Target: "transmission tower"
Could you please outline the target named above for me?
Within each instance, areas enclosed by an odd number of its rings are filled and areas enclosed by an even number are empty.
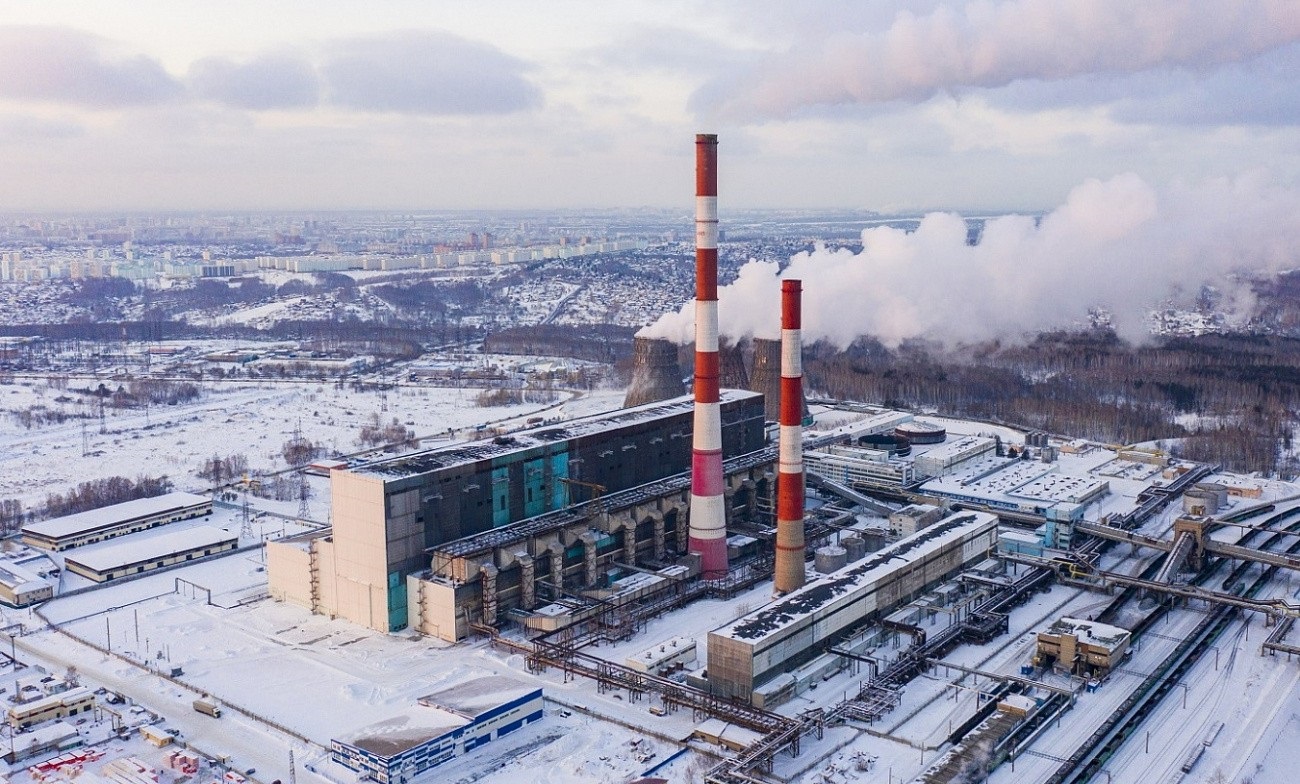
[[[305,474],[300,472],[299,475],[300,482],[299,487],[299,499],[298,516],[303,519],[307,519],[310,513],[310,509],[308,504],[309,488]]]
[[[243,491],[242,514],[241,538],[251,539],[253,535],[249,510],[248,495],[247,485]]]
[[[88,456],[90,451],[89,444],[88,430],[86,422],[84,418],[81,423],[81,432],[83,457]]]

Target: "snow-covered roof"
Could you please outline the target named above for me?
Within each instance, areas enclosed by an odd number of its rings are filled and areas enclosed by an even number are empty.
[[[642,422],[657,420],[666,416],[688,413],[693,409],[694,402],[691,394],[668,400],[515,432],[501,438],[468,444],[455,444],[375,461],[352,468],[351,472],[391,479],[413,476],[453,466],[466,465],[517,452],[521,450],[583,436],[588,436]],[[721,392],[721,402],[725,403],[761,397],[758,393],[724,388]]]
[[[52,746],[70,738],[76,737],[79,733],[77,727],[67,722],[60,720],[53,723],[31,729],[20,736],[24,748],[43,746]]]
[[[38,575],[23,567],[13,562],[0,563],[0,583],[14,593],[18,594],[49,587],[49,583],[41,579]]]
[[[977,530],[996,526],[996,516],[981,512],[963,512],[951,516],[858,561],[807,584],[801,588],[711,633],[721,636],[756,643],[793,622],[808,616],[842,596],[883,578],[895,571],[903,564],[913,562]]]
[[[179,552],[185,552],[214,545],[237,541],[238,535],[213,526],[198,526],[196,527],[154,535],[131,537],[121,541],[78,549],[74,555],[69,555],[66,560],[97,572],[106,572],[123,566],[166,557]]]
[[[762,739],[763,733],[734,724],[729,723],[717,718],[710,718],[695,727],[695,733],[707,738],[716,738],[720,740],[725,740],[742,747],[749,747]]]
[[[344,743],[380,756],[391,757],[469,724],[469,720],[441,709],[422,705],[414,705],[409,708],[407,713],[389,718],[364,727],[339,740]]]
[[[1129,631],[1119,627],[1093,621],[1063,617],[1054,622],[1047,631],[1048,634],[1069,634],[1077,637],[1080,642],[1108,649],[1113,649],[1128,639],[1130,635]]]
[[[27,525],[22,528],[22,533],[35,535],[54,539],[76,535],[114,526],[136,519],[209,503],[210,499],[199,495],[183,492],[172,492],[163,495],[139,499]]]
[[[539,687],[506,676],[490,675],[458,683],[453,686],[427,695],[419,699],[419,704],[429,707],[438,708],[471,720],[506,703],[516,700],[533,692],[540,691]]]
[[[458,683],[422,698],[403,713],[361,728],[338,741],[384,757],[391,757],[465,726],[484,714],[510,702],[535,693],[540,699],[541,689],[506,676],[490,675]]]

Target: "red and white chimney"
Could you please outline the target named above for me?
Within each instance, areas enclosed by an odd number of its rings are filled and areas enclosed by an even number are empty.
[[[718,230],[717,207],[717,135],[696,134],[696,296],[693,443],[690,518],[688,551],[700,554],[703,579],[721,579],[728,573],[719,383],[719,334],[717,282],[717,248]]]
[[[801,327],[801,281],[785,279],[782,283],[782,320],[778,474],[777,483],[777,529],[774,590],[783,595],[805,584],[804,481],[802,458],[802,404]]]

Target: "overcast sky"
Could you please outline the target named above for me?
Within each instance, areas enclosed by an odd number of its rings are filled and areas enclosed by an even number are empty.
[[[878,210],[1051,208],[1082,181],[1131,172],[1154,184],[1251,174],[1291,189],[1300,184],[1300,3],[1295,0],[921,0],[915,2],[740,0],[513,1],[154,0],[0,1],[0,208],[18,210],[612,207],[691,205],[694,132],[720,134],[722,207],[845,207]]]

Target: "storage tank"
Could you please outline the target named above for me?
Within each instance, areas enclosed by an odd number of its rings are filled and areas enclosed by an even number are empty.
[[[938,425],[920,420],[915,420],[897,426],[894,431],[896,435],[906,439],[913,445],[934,444],[943,443],[946,438],[946,429]]]
[[[857,536],[848,536],[840,539],[840,545],[845,549],[847,562],[852,563],[860,560],[865,557],[867,551],[865,539]]]
[[[822,574],[828,574],[843,568],[847,565],[847,552],[845,548],[837,545],[827,545],[816,550],[814,559],[815,569]]]

